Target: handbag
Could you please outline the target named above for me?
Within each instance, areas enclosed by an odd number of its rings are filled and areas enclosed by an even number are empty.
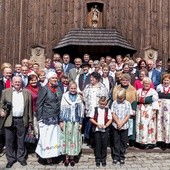
[[[31,124],[29,124],[28,130],[27,130],[25,138],[25,142],[27,143],[31,143],[35,144],[37,141],[37,139],[34,132],[33,125]]]
[[[2,108],[0,108],[0,128],[1,130],[4,126],[5,122],[7,118],[10,114],[10,112],[12,108],[12,103],[5,100],[4,99]],[[1,116],[2,111],[3,113],[4,111],[5,115]]]

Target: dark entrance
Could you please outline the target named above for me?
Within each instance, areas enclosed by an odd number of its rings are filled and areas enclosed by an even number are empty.
[[[84,57],[82,56],[86,53],[90,55],[91,59],[100,59],[100,57],[104,57],[108,55],[115,57],[116,55],[120,55],[124,56],[128,54],[132,56],[136,51],[127,41],[121,34],[114,29],[73,29],[69,31],[69,32],[58,44],[57,46],[53,48],[54,53],[59,53],[62,55],[66,53],[70,55],[72,60],[76,57]]]

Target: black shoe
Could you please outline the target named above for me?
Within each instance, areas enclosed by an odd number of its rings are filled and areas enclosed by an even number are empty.
[[[124,160],[120,160],[120,165],[124,165],[125,163],[125,161]]]
[[[53,166],[54,164],[53,165],[53,160],[50,158],[48,158],[46,159],[47,165]]]
[[[22,166],[26,166],[27,164],[26,160],[22,160],[24,161],[19,161]]]
[[[71,159],[70,164],[72,167],[75,166],[75,162],[76,161],[72,160]]]
[[[100,162],[96,162],[96,166],[99,167],[100,167]]]
[[[64,162],[64,164],[67,168],[69,164],[69,160],[67,158]]]
[[[114,165],[116,165],[118,161],[115,159],[114,159],[112,163]]]
[[[102,166],[105,167],[106,167],[106,162],[102,162]]]
[[[11,168],[12,167],[14,163],[9,162],[6,164],[6,168]]]
[[[147,144],[146,149],[152,149],[156,147],[156,144]]]

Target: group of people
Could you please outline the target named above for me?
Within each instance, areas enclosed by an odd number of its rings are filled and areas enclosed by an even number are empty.
[[[33,127],[34,137],[37,139],[35,152],[49,164],[54,163],[52,158],[64,155],[64,166],[75,166],[75,157],[81,153],[82,143],[85,142],[90,146],[94,140],[94,147],[96,166],[106,166],[107,148],[109,143],[112,150],[113,166],[119,162],[122,166],[125,162],[125,154],[127,146],[139,146],[143,148],[152,148],[159,144],[160,146],[165,148],[170,142],[170,118],[169,114],[170,92],[170,59],[168,59],[168,70],[162,69],[162,62],[159,58],[155,63],[151,60],[146,61],[138,56],[135,61],[127,56],[123,58],[120,54],[114,58],[110,56],[102,57],[98,60],[92,60],[88,54],[83,55],[83,59],[79,58],[74,58],[74,65],[70,61],[70,55],[64,54],[62,58],[59,54],[54,54],[53,59],[46,58],[45,63],[45,68],[39,68],[39,64],[32,60],[24,59],[12,69],[11,63],[3,63],[1,67],[0,90],[0,146],[1,150],[5,148],[7,163],[6,168],[11,168],[16,161],[19,161],[23,166],[27,165],[26,158],[25,136],[31,126]]]

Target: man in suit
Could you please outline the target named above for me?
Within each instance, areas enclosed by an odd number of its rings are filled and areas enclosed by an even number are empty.
[[[156,65],[155,69],[161,73],[162,74],[165,70],[162,66],[162,60],[158,58],[156,61]]]
[[[21,74],[22,82],[23,87],[26,87],[28,84],[28,67],[26,66],[22,66],[21,70],[22,76]]]
[[[68,74],[71,69],[75,67],[74,64],[70,63],[70,56],[68,54],[64,54],[63,57],[63,62],[62,67],[63,65],[63,70],[64,74]]]
[[[15,64],[15,66],[13,74],[15,76],[20,75],[21,77],[21,71],[22,65],[20,64]]]
[[[75,67],[75,68],[70,69],[69,74],[70,81],[71,80],[75,81],[75,80],[77,76],[78,75],[83,73],[83,71],[81,67],[82,63],[82,59],[80,58],[76,58],[74,59]]]
[[[161,73],[157,70],[154,68],[154,62],[152,60],[148,60],[147,63],[148,69],[148,73],[149,77],[152,81],[155,87],[155,88],[160,84],[161,80]]]
[[[75,82],[76,80],[78,92],[81,92],[79,93],[83,92],[84,89],[86,85],[90,83],[90,76],[89,71],[90,65],[87,63],[83,63],[81,66],[81,67],[83,70],[83,74],[81,74],[77,76]]]
[[[24,144],[24,142],[26,127],[28,127],[28,124],[32,122],[32,103],[31,94],[28,90],[24,89],[22,89],[22,80],[20,76],[14,76],[12,79],[12,85],[13,87],[3,90],[2,93],[0,104],[0,116],[4,118],[3,127],[4,125],[5,131],[6,152],[6,155],[8,163],[6,164],[6,168],[11,168],[16,161],[19,161],[22,166],[26,166],[27,164],[26,159],[25,161],[26,151]],[[15,139],[17,139],[17,147],[15,147]],[[17,148],[17,152],[15,152],[15,148]]]

